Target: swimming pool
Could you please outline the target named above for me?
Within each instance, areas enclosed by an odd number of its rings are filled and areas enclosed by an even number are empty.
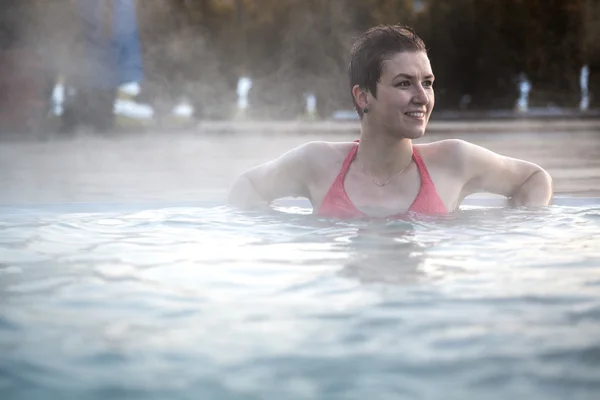
[[[269,213],[240,212],[212,202],[63,203],[0,207],[0,399],[382,399],[566,399],[596,399],[600,393],[600,199],[558,197],[552,207],[536,210],[498,208],[494,199],[468,201],[461,211],[442,217],[411,217],[404,221],[347,221],[322,219],[311,215],[304,201],[282,201]]]

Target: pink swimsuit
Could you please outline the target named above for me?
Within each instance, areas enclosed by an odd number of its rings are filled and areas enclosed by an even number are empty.
[[[345,159],[341,169],[326,195],[317,214],[325,217],[342,218],[369,217],[356,208],[348,196],[344,188],[344,181],[348,170],[358,150],[358,144],[349,153]],[[418,194],[409,209],[410,212],[429,214],[444,214],[448,212],[436,191],[434,184],[422,159],[413,146],[413,159],[419,171],[421,185]],[[398,214],[399,217],[407,213]]]

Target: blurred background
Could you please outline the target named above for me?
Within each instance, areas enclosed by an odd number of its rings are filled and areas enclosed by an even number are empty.
[[[0,16],[0,132],[71,132],[83,126],[99,131],[180,126],[205,121],[245,119],[258,120],[339,120],[355,118],[346,77],[349,50],[354,37],[372,25],[401,23],[413,26],[426,42],[436,78],[436,108],[431,120],[486,118],[599,116],[600,78],[600,0],[147,0],[3,0]]]

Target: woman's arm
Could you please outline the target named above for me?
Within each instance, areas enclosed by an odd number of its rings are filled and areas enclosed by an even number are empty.
[[[238,177],[230,189],[227,201],[229,205],[242,208],[255,208],[267,205],[275,199],[285,197],[309,197],[309,188],[311,172],[311,159],[315,151],[323,147],[321,142],[310,142],[291,150],[276,159],[255,167],[245,172]]]

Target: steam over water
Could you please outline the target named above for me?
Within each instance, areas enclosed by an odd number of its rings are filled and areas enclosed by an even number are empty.
[[[596,399],[600,390],[600,207],[592,203],[579,207],[554,206],[539,211],[466,208],[443,218],[413,218],[406,221],[336,221],[312,217],[307,209],[279,208],[267,214],[237,212],[221,205],[227,187],[239,172],[306,141],[315,139],[352,140],[354,134],[300,135],[202,135],[167,133],[103,138],[89,136],[45,142],[11,141],[0,148],[0,399],[195,399],[363,399],[367,398],[466,399]],[[516,137],[508,134],[471,135],[467,138],[508,155],[524,156],[551,170],[558,191],[597,195],[599,165],[597,134],[542,133]]]
[[[5,141],[0,148],[0,203],[28,202],[113,202],[139,200],[159,200],[182,201],[216,199],[222,200],[233,179],[245,169],[278,156],[293,147],[311,140],[354,140],[358,137],[356,132],[291,134],[283,131],[263,135],[260,131],[245,134],[207,133],[157,133],[104,136],[84,136],[46,141]],[[459,137],[484,146],[505,155],[521,158],[537,163],[548,170],[554,178],[555,193],[589,196],[598,196],[600,192],[600,143],[595,132],[547,132],[527,133],[513,132],[504,134],[495,132],[486,134],[427,134],[420,142],[437,140],[449,137]]]

